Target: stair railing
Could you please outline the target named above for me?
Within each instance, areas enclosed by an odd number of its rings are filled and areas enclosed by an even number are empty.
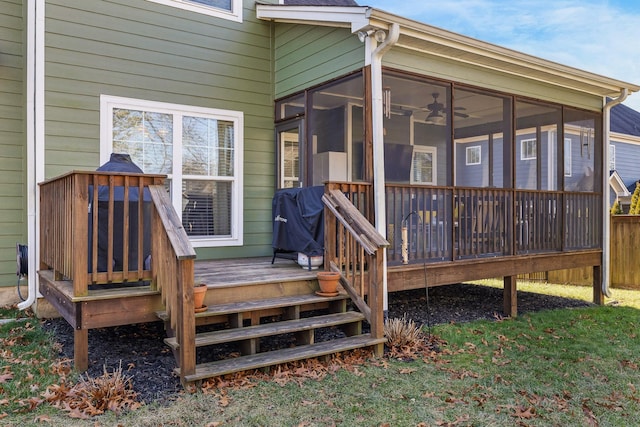
[[[149,187],[154,206],[152,222],[153,226],[152,233],[152,271],[163,301],[170,324],[171,329],[174,333],[179,346],[177,355],[180,372],[180,378],[184,381],[185,376],[194,374],[196,364],[195,341],[195,322],[193,294],[194,280],[194,267],[196,255],[180,219],[171,202],[169,195],[164,186],[160,185],[154,185]]]
[[[348,198],[338,189],[333,188],[328,184],[322,199],[325,205],[325,269],[338,272],[341,276],[340,281],[342,286],[370,324],[371,335],[373,339],[384,338],[383,299],[383,249],[389,245],[387,241]],[[383,346],[378,346],[375,353],[381,353]]]

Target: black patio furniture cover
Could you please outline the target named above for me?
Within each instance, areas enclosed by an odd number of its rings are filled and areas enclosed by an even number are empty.
[[[151,198],[148,188],[143,191],[143,217],[141,222],[138,217],[138,189],[131,187],[129,191],[129,243],[128,270],[136,270],[138,261],[138,230],[141,225],[144,229],[143,234],[143,256],[145,260],[149,257],[151,249]],[[112,271],[123,271],[124,247],[123,241],[124,223],[124,187],[118,186],[114,188],[113,253],[113,260]],[[98,272],[107,272],[108,252],[108,210],[109,190],[108,186],[99,186],[98,194]],[[130,173],[144,173],[133,161],[128,154],[114,153],[110,155],[110,160],[98,168],[97,171],[125,172]],[[92,248],[91,244],[93,227],[92,222],[93,217],[92,213],[93,186],[89,186],[89,272],[91,272]]]
[[[309,257],[324,255],[324,206],[322,200],[324,186],[309,187],[277,190],[272,200],[273,228],[273,236],[272,245],[275,253],[280,252],[301,252]]]

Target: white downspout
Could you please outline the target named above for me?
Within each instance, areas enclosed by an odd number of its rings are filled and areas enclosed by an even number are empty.
[[[376,229],[383,236],[387,237],[384,161],[384,141],[383,110],[382,57],[398,40],[400,31],[398,23],[392,23],[389,29],[389,33],[385,40],[371,52],[371,83],[372,97],[373,161],[374,177],[373,181],[375,222]],[[387,318],[388,306],[387,255],[386,247],[383,251],[383,303],[384,317]]]
[[[609,202],[610,196],[609,173],[608,174],[609,160],[610,128],[610,111],[612,107],[623,102],[628,97],[628,88],[623,88],[619,97],[606,102],[606,97],[603,111],[603,131],[604,135],[603,154],[604,173],[602,174],[603,184],[603,255],[601,271],[602,273],[602,292],[607,297],[611,297],[609,286],[610,282],[609,272],[610,266],[610,213]]]
[[[29,0],[27,4],[27,33],[26,132],[27,156],[26,168],[27,178],[27,229],[28,255],[28,296],[26,300],[18,304],[19,309],[26,309],[35,303],[38,295],[38,284],[37,267],[39,263],[39,223],[38,219],[39,205],[39,198],[38,183],[44,179],[44,24],[45,0]]]

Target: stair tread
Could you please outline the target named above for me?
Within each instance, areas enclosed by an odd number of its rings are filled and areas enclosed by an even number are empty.
[[[200,364],[196,366],[195,374],[185,376],[185,381],[190,382],[232,373],[276,365],[289,362],[332,354],[354,349],[377,345],[386,342],[386,338],[372,338],[370,334],[363,334],[324,342],[294,347],[217,361]],[[179,376],[179,367],[174,370]]]
[[[225,304],[213,305],[208,306],[206,311],[194,314],[197,317],[201,317],[231,314],[245,312],[255,311],[286,307],[330,301],[336,301],[348,298],[347,293],[341,293],[333,297],[319,296],[315,294],[307,294],[288,296],[251,301],[229,303]],[[167,316],[165,311],[161,311],[156,313],[161,320],[166,320]]]
[[[356,322],[364,320],[364,314],[353,311],[323,315],[305,318],[288,320],[258,325],[200,333],[196,334],[195,345],[198,347],[269,336],[327,327]],[[175,337],[164,339],[164,342],[175,350],[179,347]]]

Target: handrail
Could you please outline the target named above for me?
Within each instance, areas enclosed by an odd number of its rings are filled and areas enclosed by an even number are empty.
[[[152,262],[152,270],[170,321],[171,328],[174,332],[179,345],[179,366],[181,378],[195,373],[196,358],[195,351],[195,323],[193,295],[194,277],[194,268],[196,253],[191,244],[178,215],[173,207],[169,195],[163,185],[151,185],[149,189],[154,206],[153,215],[152,251],[155,262]]]
[[[322,199],[325,206],[325,268],[340,273],[340,281],[342,286],[365,317],[369,321],[372,338],[384,338],[383,322],[383,255],[380,250],[390,245],[387,241],[348,198],[342,191],[327,186]],[[354,285],[357,280],[359,284],[359,290]],[[367,301],[363,298],[367,295]]]
[[[110,283],[151,281],[151,271],[143,262],[150,244],[145,232],[150,228],[150,203],[139,203],[139,199],[143,200],[148,185],[164,183],[165,175],[93,171],[73,171],[40,183],[40,269],[51,269],[56,280],[68,280],[72,282],[75,297],[88,295],[88,286]]]

